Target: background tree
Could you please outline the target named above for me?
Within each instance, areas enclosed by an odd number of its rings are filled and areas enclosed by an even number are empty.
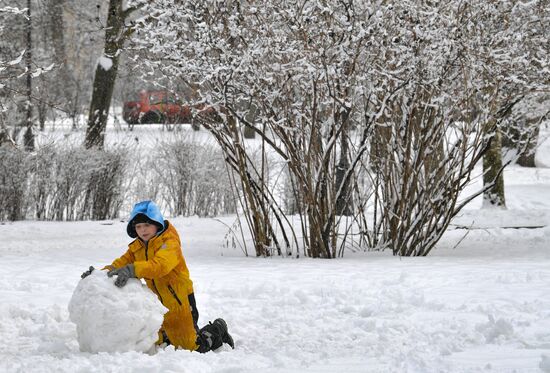
[[[550,113],[550,95],[543,93],[534,93],[529,95],[520,103],[512,109],[511,113],[503,124],[502,129],[503,147],[506,159],[517,160],[517,164],[524,167],[536,167],[535,157],[539,138],[540,126]]]
[[[14,129],[14,140],[18,138],[17,134],[22,127],[27,127],[27,110],[25,109],[28,96],[26,77],[30,76],[32,80],[31,95],[31,102],[34,108],[33,120],[37,120],[42,131],[47,120],[55,126],[56,117],[70,115],[74,118],[83,111],[81,104],[75,104],[74,97],[88,96],[89,92],[83,93],[78,90],[90,87],[88,66],[91,53],[94,53],[93,43],[94,35],[97,31],[93,13],[96,8],[88,2],[79,1],[68,3],[64,1],[54,0],[44,2],[32,0],[31,4],[33,19],[32,24],[32,49],[26,46],[27,40],[28,22],[23,13],[4,12],[0,14],[4,26],[0,31],[0,60],[7,61],[15,59],[23,50],[32,52],[31,69],[24,65],[24,59],[16,64],[8,65],[5,71],[4,87],[0,92],[0,104],[3,108],[2,115],[5,127]],[[20,9],[26,9],[27,0],[21,0],[12,5],[18,5]],[[78,53],[81,49],[86,51],[84,55]]]
[[[103,55],[98,60],[93,84],[91,101],[87,126],[85,142],[86,149],[94,147],[102,148],[104,144],[104,134],[106,126],[117,75],[120,55],[122,52],[124,43],[134,30],[130,27],[128,27],[125,23],[131,13],[137,9],[133,6],[127,7],[123,0],[110,0],[108,10],[107,21],[105,31],[105,42]]]
[[[32,42],[32,11],[31,13],[32,5],[31,0],[27,0],[26,19],[26,45],[25,60],[27,73],[26,74],[26,99],[25,103],[26,117],[26,131],[24,137],[24,143],[25,149],[30,151],[34,150],[35,144],[34,146],[33,121],[33,113],[32,90],[32,53],[33,49]]]
[[[537,140],[537,125],[532,125],[543,119],[545,115],[539,109],[528,113],[520,108],[529,106],[533,109],[533,99],[548,90],[549,82],[548,75],[543,72],[548,69],[548,49],[545,35],[549,18],[549,1],[538,1],[529,4],[513,2],[493,2],[483,5],[480,21],[484,24],[485,43],[476,45],[493,68],[490,75],[485,75],[487,94],[493,97],[489,105],[498,105],[498,127],[494,134],[491,149],[484,161],[484,184],[486,188],[483,203],[494,206],[505,206],[504,183],[502,172],[502,133],[506,140],[511,133],[521,133],[514,146],[521,162],[528,162],[525,156],[529,151],[533,156],[531,163],[534,167],[534,150]],[[490,16],[495,13],[500,13],[499,17]],[[503,23],[513,27],[502,27]],[[511,159],[506,159],[505,163],[510,163]]]
[[[10,66],[18,63],[21,59],[22,55],[20,57],[14,60],[5,60],[4,57],[0,58],[0,146],[7,144],[15,145],[15,144],[10,135],[5,119],[7,109],[3,103],[3,99],[6,94],[5,87],[9,80],[14,80],[16,76],[10,75]],[[7,20],[9,16],[14,16],[23,14],[26,10],[13,7],[0,7],[0,19],[3,21]],[[2,51],[2,57],[6,52],[6,44],[0,42],[0,51]],[[0,24],[0,33],[4,32],[5,21]]]

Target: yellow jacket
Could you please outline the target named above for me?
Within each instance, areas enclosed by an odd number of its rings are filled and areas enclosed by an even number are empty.
[[[116,268],[120,268],[133,262],[136,276],[145,279],[147,286],[156,294],[163,305],[169,310],[164,316],[164,321],[159,336],[159,342],[162,341],[162,329],[166,333],[167,337],[174,346],[194,351],[197,347],[196,342],[196,333],[189,302],[188,295],[193,293],[193,286],[185,260],[182,253],[180,239],[176,230],[169,222],[165,220],[166,228],[160,235],[156,236],[145,243],[138,238],[131,242],[125,254],[113,261],[112,266]]]

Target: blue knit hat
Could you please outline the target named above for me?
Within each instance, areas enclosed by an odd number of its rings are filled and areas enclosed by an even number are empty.
[[[163,232],[165,228],[165,222],[158,206],[154,202],[147,200],[135,204],[130,216],[127,227],[127,234],[132,238],[136,238],[137,234],[135,228],[135,224],[140,223],[146,223],[155,224],[158,228],[157,235]]]

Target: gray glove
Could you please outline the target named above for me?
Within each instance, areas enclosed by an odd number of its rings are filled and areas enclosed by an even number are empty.
[[[129,278],[136,278],[135,273],[134,266],[133,264],[129,264],[125,266],[108,272],[108,277],[113,277],[111,276],[117,275],[117,279],[115,280],[115,284],[117,287],[121,287],[125,286]]]
[[[81,274],[81,279],[83,279],[91,274],[95,269],[93,266],[90,266],[89,269]]]

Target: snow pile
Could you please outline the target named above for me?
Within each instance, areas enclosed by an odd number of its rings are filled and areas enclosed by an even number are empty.
[[[496,321],[493,315],[488,315],[489,321],[488,323],[482,324],[477,325],[476,330],[483,334],[488,344],[489,343],[494,343],[508,339],[512,336],[514,331],[512,325],[507,321],[501,318]]]
[[[154,294],[137,279],[130,279],[125,287],[119,288],[114,285],[115,277],[109,278],[104,271],[95,270],[91,275],[80,281],[73,294],[68,307],[71,321],[77,325],[77,334],[80,350],[84,352],[117,352],[138,351],[145,352],[149,350],[158,338],[157,333],[162,323],[164,313],[168,311],[158,300]]]

